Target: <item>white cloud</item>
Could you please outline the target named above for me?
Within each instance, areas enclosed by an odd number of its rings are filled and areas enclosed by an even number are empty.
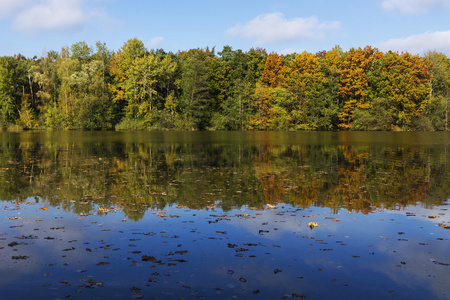
[[[450,56],[450,31],[445,31],[431,32],[415,35],[410,36],[405,38],[391,39],[387,41],[381,43],[377,46],[380,50],[387,51],[391,50],[394,51],[407,51],[414,54],[424,54],[429,51],[436,51],[444,53]]]
[[[83,0],[44,0],[28,8],[28,6],[19,13],[14,19],[13,26],[20,31],[28,33],[34,33],[43,31],[64,30],[75,28],[83,23],[88,18],[88,13],[82,8]]]
[[[403,13],[408,13],[406,14],[415,13],[423,13],[435,9],[446,8],[450,8],[450,0],[385,0],[381,4],[383,9],[392,11],[397,10]]]
[[[280,13],[271,13],[258,16],[244,25],[237,25],[226,32],[230,35],[256,39],[256,43],[273,43],[297,40],[314,40],[323,38],[327,32],[337,30],[341,27],[339,22],[320,22],[316,17],[287,19]]]
[[[160,46],[164,39],[164,38],[160,36],[152,38],[150,41],[147,42],[147,48],[152,49],[156,48],[156,47]]]
[[[6,17],[8,17],[15,12],[20,9],[26,6],[32,0],[13,0],[15,1],[7,0],[0,0],[0,16],[1,18]]]

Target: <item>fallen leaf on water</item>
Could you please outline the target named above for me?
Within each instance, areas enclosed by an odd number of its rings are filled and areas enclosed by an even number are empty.
[[[438,226],[443,228],[446,229],[450,229],[450,226],[448,225],[442,224],[444,223],[439,223]]]
[[[24,218],[20,217],[6,217],[3,219],[8,220],[20,220]]]
[[[319,227],[319,226],[317,222],[309,222],[308,225],[309,228],[310,226],[311,230],[315,227]]]
[[[8,244],[9,247],[13,247],[19,245],[19,243],[15,241],[12,242]]]
[[[158,261],[155,257],[146,255],[143,255],[141,258],[142,261],[147,261],[154,262],[156,263],[161,261]]]
[[[28,256],[12,256],[12,259],[15,260],[25,260],[29,258]]]

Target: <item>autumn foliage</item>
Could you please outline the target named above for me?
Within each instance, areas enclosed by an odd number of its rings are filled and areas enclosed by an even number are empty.
[[[423,57],[409,53],[383,52],[371,46],[344,51],[338,46],[330,50],[316,53],[269,54],[263,49],[235,50],[226,45],[221,52],[216,53],[214,48],[194,49],[172,53],[161,50],[148,50],[139,39],[130,39],[116,52],[108,50],[104,44],[98,42],[94,48],[82,42],[63,48],[61,52],[49,51],[46,57],[27,59],[21,55],[0,58],[0,123],[4,127],[12,125],[28,128],[81,129],[190,130],[448,130],[448,115],[450,99],[450,61],[444,54],[430,53]]]

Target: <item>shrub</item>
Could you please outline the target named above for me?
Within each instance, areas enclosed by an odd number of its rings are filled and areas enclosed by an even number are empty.
[[[124,118],[122,121],[115,126],[115,129],[119,131],[123,131],[142,130],[147,130],[148,128],[146,124],[145,120],[138,119]]]

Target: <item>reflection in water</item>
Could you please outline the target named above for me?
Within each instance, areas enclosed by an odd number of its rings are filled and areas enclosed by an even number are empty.
[[[327,208],[315,207],[304,209],[288,205],[268,206],[263,210],[239,209],[222,210],[211,206],[207,209],[194,210],[178,206],[148,213],[138,222],[127,222],[121,212],[98,216],[90,214],[81,216],[56,208],[46,207],[30,199],[23,203],[7,203],[0,213],[3,226],[0,236],[0,285],[4,299],[61,299],[65,298],[84,299],[179,299],[183,298],[224,299],[361,299],[361,294],[366,299],[448,299],[450,283],[448,274],[450,237],[446,229],[434,225],[426,216],[424,220],[409,217],[409,208],[402,214],[379,212],[365,215],[343,209],[336,215]],[[445,217],[447,206],[436,206],[431,210],[421,209],[413,211],[421,215]],[[311,230],[307,224],[312,220],[320,225]]]
[[[449,299],[450,244],[448,204],[449,192],[449,135],[445,133],[265,133],[152,133],[78,132],[26,133],[0,134],[0,198],[3,202],[0,218],[0,288],[5,299],[172,299],[189,298],[212,299],[362,299],[416,299]]]
[[[367,213],[381,207],[404,207],[420,202],[429,207],[443,202],[449,195],[449,168],[448,134],[442,133],[434,138],[419,133],[398,135],[399,144],[394,142],[395,133],[384,133],[384,138],[377,133],[315,133],[107,133],[27,133],[2,135],[0,166],[0,200],[13,200],[36,196],[48,200],[52,206],[61,206],[76,213],[88,213],[98,205],[105,207],[118,205],[130,219],[139,220],[150,207],[162,208],[175,203],[192,208],[204,208],[211,204],[220,205],[225,211],[235,207],[247,206],[260,208],[267,204],[287,203],[305,208],[311,206],[330,207],[337,213],[341,208]]]

